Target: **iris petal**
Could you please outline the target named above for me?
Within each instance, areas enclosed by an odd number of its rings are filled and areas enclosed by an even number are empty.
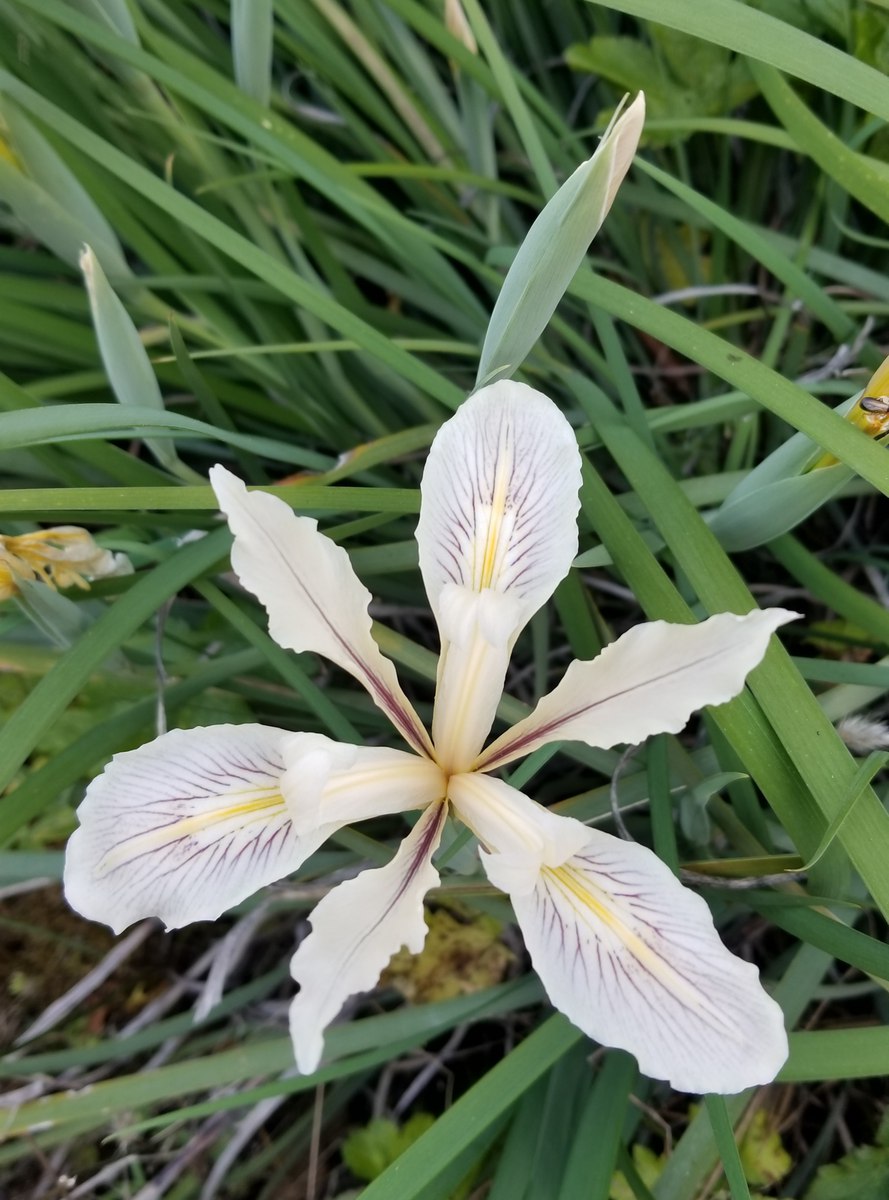
[[[431,755],[428,735],[399,683],[394,666],[382,653],[372,636],[368,605],[372,597],[355,574],[346,551],[318,532],[316,520],[296,516],[282,500],[263,492],[248,492],[244,484],[220,465],[210,471],[211,482],[234,535],[232,564],[243,586],[260,600],[269,615],[269,633],[281,646],[299,652],[308,651],[323,655],[357,678],[415,752]]]
[[[344,746],[318,734],[296,734],[260,725],[221,726],[173,731],[136,750],[118,755],[90,786],[78,812],[80,826],[69,842],[65,872],[67,901],[85,916],[111,924],[116,931],[141,918],[157,915],[171,928],[217,916],[265,886],[294,872],[335,830],[351,822],[425,806],[443,797],[442,773],[430,760],[389,748]]]
[[[432,734],[439,760],[452,772],[468,768],[490,731],[515,639],[535,611],[549,598],[576,554],[580,457],[572,428],[551,399],[524,385],[503,380],[472,395],[439,431],[430,450],[421,485],[422,501],[417,536],[421,571],[440,634],[442,646]]]
[[[763,989],[755,966],[732,955],[718,937],[706,902],[683,886],[651,850],[589,829],[585,845],[562,864],[542,867],[530,889],[525,881],[510,894],[534,966],[553,1004],[589,1036],[606,1045],[620,1047],[635,1055],[643,1072],[684,1091],[732,1094],[774,1079],[789,1050],[781,1010]]]
[[[749,673],[762,659],[773,631],[800,614],[776,608],[739,615],[723,612],[697,625],[680,625],[657,621],[635,626],[592,660],[572,662],[559,686],[542,698],[533,712],[497,739],[479,756],[475,769],[495,770],[551,741],[576,740],[604,749],[622,743],[635,744],[658,732],[680,732],[696,709],[724,703],[740,692]]]
[[[421,951],[427,931],[423,906],[424,895],[440,881],[431,859],[443,831],[447,805],[443,803],[427,807],[389,865],[365,872],[333,889],[317,906],[311,916],[312,931],[292,957],[291,972],[301,989],[290,1009],[290,1024],[297,1065],[302,1074],[315,1070],[323,1053],[323,1033],[350,995],[373,987],[392,955],[404,945],[413,953]]]
[[[84,916],[110,924],[116,933],[138,919],[157,915],[172,929],[197,920],[211,920],[268,884],[289,874],[326,838],[324,830],[303,838],[296,835],[281,788],[284,765],[282,747],[285,731],[260,725],[222,726],[172,731],[136,750],[116,755],[102,774],[92,782],[78,811],[80,826],[68,843],[64,882],[67,901]]]

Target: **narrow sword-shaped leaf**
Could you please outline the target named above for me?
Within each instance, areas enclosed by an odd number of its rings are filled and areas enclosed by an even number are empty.
[[[105,22],[119,35],[135,45],[140,44],[133,19],[125,0],[75,0],[75,2],[84,12]]]
[[[577,169],[538,215],[516,255],[504,281],[492,313],[481,354],[476,383],[477,387],[513,374],[532,349],[581,264],[588,247],[604,220],[635,153],[644,120],[644,97],[640,94],[629,108],[610,126],[593,156]]]
[[[667,6],[660,0],[602,0],[604,7],[659,23],[746,55],[756,61],[767,63],[852,102],[864,110],[889,120],[889,97],[885,77],[880,71],[812,34],[738,0],[709,0],[705,6],[697,0],[672,0]]]
[[[84,276],[98,344],[112,390],[118,401],[125,406],[149,407],[164,412],[164,404],[159,385],[146,351],[132,320],[112,288],[93,250],[88,245],[79,259]],[[193,483],[202,482],[200,477],[180,461],[173,445],[166,441],[146,438],[146,444],[160,464],[174,474]]]
[[[0,191],[24,226],[64,260],[76,267],[84,243],[93,244],[106,270],[119,280],[131,277],[119,240],[102,211],[68,165],[38,129],[11,100],[4,96],[0,101],[0,116],[7,127],[13,153],[21,168],[1,158]]]
[[[231,0],[231,40],[236,82],[241,89],[261,104],[268,105],[270,99],[274,9],[273,0]]]

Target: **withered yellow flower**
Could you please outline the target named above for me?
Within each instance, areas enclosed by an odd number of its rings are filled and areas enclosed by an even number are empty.
[[[870,437],[877,440],[889,434],[889,357],[888,355],[869,381],[857,403],[847,413],[845,419],[860,428]],[[830,454],[825,454],[814,463],[812,469],[831,466],[838,462],[837,458]]]
[[[0,535],[0,602],[18,594],[22,582],[42,582],[54,590],[72,587],[88,589],[91,581],[110,576],[128,574],[134,569],[126,555],[112,552],[99,546],[87,530],[73,526],[60,526],[16,536]]]

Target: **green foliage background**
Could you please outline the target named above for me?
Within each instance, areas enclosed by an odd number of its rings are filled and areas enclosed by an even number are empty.
[[[641,153],[603,231],[519,376],[555,397],[576,426],[586,459],[579,564],[520,642],[503,717],[514,717],[560,675],[566,646],[585,657],[640,618],[684,619],[790,598],[807,618],[775,646],[743,695],[679,738],[655,738],[622,774],[618,793],[635,833],[669,861],[715,875],[768,876],[819,857],[802,882],[707,892],[728,944],[755,957],[795,1031],[779,1086],[696,1108],[639,1077],[626,1055],[594,1050],[567,1022],[546,1013],[538,983],[525,975],[452,999],[413,1005],[367,1004],[330,1033],[330,1063],[311,1078],[293,1077],[281,1024],[293,934],[331,873],[388,855],[398,823],[345,833],[269,899],[217,1005],[195,1023],[193,989],[146,1023],[133,1018],[223,935],[212,927],[162,940],[116,989],[105,983],[0,1065],[11,1090],[0,1113],[0,1171],[10,1195],[68,1195],[58,1176],[91,1177],[115,1161],[106,1195],[200,1197],[337,1196],[355,1184],[337,1157],[342,1136],[397,1108],[424,1045],[443,1057],[420,1105],[437,1117],[388,1142],[367,1200],[449,1197],[604,1199],[621,1186],[639,1200],[751,1194],[827,1197],[832,1181],[886,1166],[877,1116],[887,1101],[889,844],[885,781],[862,770],[833,729],[838,718],[883,704],[889,687],[885,452],[830,409],[862,387],[886,352],[889,10],[875,0],[568,0],[542,5],[463,0],[474,46],[450,31],[438,0],[181,0],[0,0],[0,194],[5,232],[0,249],[0,515],[7,535],[45,524],[84,523],[138,567],[85,593],[0,608],[0,787],[4,1027],[11,1039],[110,950],[54,900],[61,851],[86,780],[114,753],[155,735],[159,684],[170,725],[249,719],[363,740],[384,733],[376,710],[314,659],[285,655],[265,634],[261,612],[228,575],[228,540],[202,478],[215,460],[276,491],[345,545],[392,631],[379,634],[427,716],[436,664],[412,542],[422,458],[436,428],[473,386],[487,322],[509,262],[543,204],[591,149],[622,92],[645,86],[650,111]],[[852,468],[843,489],[799,526],[729,556],[702,517],[797,430]],[[112,394],[76,264],[89,240],[151,355],[157,381]],[[572,747],[523,771],[537,797],[581,818],[607,822],[615,754]],[[734,1143],[761,1111],[782,1132],[793,1164],[782,1179],[761,1179]],[[507,906],[457,873],[446,879],[446,896],[508,922]],[[767,530],[776,500],[763,494],[755,511]]]

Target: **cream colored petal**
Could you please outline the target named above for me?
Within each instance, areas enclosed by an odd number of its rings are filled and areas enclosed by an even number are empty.
[[[215,917],[264,886],[291,873],[337,829],[351,822],[425,806],[444,797],[445,783],[441,770],[428,759],[394,749],[342,745],[318,734],[295,734],[257,724],[175,730],[136,750],[115,756],[100,778],[93,781],[78,812],[80,827],[69,841],[65,874],[66,897],[85,916],[111,924],[116,931],[145,916],[159,916],[170,928]]]
[[[534,966],[553,1004],[588,1035],[605,1045],[620,1047],[635,1055],[643,1072],[686,1092],[731,1094],[773,1080],[788,1054],[782,1011],[763,989],[755,966],[732,955],[720,940],[705,901],[684,887],[650,850],[589,829],[585,846],[561,865],[543,866],[532,891],[524,887],[512,894],[513,905]]]
[[[118,754],[90,786],[78,811],[80,826],[67,845],[64,883],[67,902],[84,916],[110,925],[117,932],[138,919],[156,915],[171,929],[198,920],[211,920],[264,886],[291,873],[325,840],[332,828],[318,828],[297,836],[282,790],[285,731],[251,724],[175,730],[136,750]]]
[[[523,384],[504,380],[475,392],[440,429],[431,446],[421,484],[421,514],[416,532],[421,570],[431,604],[441,629],[443,592],[455,587],[478,593],[488,589],[510,596],[512,625],[504,640],[512,641],[534,612],[547,600],[566,573],[577,551],[577,515],[579,507],[580,458],[573,430],[556,405],[543,394]]]
[[[695,710],[728,701],[740,692],[749,673],[761,660],[774,630],[800,615],[778,608],[752,612],[743,616],[723,612],[697,625],[671,624],[661,621],[638,625],[604,649],[595,660],[572,662],[560,684],[540,701],[533,713],[498,738],[478,758],[476,770],[495,770],[551,741],[576,740],[604,749],[621,743],[635,744],[658,732],[679,733]]]
[[[626,175],[635,154],[642,131],[645,118],[645,93],[639,92],[635,99],[623,112],[619,112],[612,120],[605,132],[596,153],[607,153],[609,148],[613,145],[603,219],[612,205],[618,190]]]
[[[440,632],[441,648],[432,738],[440,762],[452,773],[468,769],[490,732],[514,641],[532,614],[548,599],[576,555],[580,457],[572,429],[551,399],[522,384],[503,381],[476,392],[439,431],[432,445],[421,484],[422,501],[417,533],[421,571]]]
[[[235,538],[231,562],[243,586],[260,600],[269,615],[269,633],[282,646],[298,652],[308,651],[324,655],[357,678],[412,748],[425,756],[432,752],[428,735],[399,683],[394,666],[382,653],[373,638],[368,607],[371,595],[354,573],[346,551],[318,532],[316,520],[296,516],[282,500],[262,492],[248,492],[243,482],[219,465],[210,471],[210,479]]]
[[[291,973],[301,988],[290,1009],[290,1026],[298,1069],[305,1074],[316,1070],[322,1056],[324,1032],[350,995],[372,988],[393,954],[405,945],[413,954],[421,951],[427,931],[423,906],[424,895],[440,881],[431,861],[443,831],[447,806],[443,803],[427,807],[391,862],[382,868],[367,871],[335,888],[318,904],[311,916],[312,932],[300,945],[291,962]]]

